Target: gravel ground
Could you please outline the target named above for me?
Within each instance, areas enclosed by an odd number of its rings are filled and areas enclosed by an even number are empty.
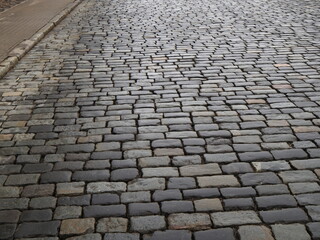
[[[18,4],[26,0],[0,0],[0,12],[1,12]]]

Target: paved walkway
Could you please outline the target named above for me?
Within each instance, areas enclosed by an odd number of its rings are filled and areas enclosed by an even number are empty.
[[[73,2],[73,0],[28,0],[12,8],[0,13],[0,62],[2,61],[7,57],[9,52],[17,45],[23,41],[30,38],[34,34],[39,30],[60,12]]]
[[[0,107],[0,163],[0,239],[133,240],[234,240],[304,240],[320,238],[320,119],[320,94],[319,1],[297,0],[288,1],[282,0],[173,0],[85,0],[79,7],[30,52],[20,62],[0,83],[1,102]]]

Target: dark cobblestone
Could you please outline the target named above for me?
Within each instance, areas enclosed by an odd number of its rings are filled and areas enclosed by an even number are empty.
[[[266,223],[285,223],[306,221],[308,220],[308,216],[307,215],[302,209],[298,208],[289,208],[287,209],[275,210],[265,211],[261,211],[260,214],[262,218],[262,220]]]

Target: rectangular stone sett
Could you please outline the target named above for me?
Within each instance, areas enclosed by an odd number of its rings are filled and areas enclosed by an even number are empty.
[[[90,206],[87,206],[83,208],[83,213],[85,217],[96,217],[94,218],[101,217],[121,217],[126,215],[126,206],[124,205],[113,205],[107,206],[94,205]]]

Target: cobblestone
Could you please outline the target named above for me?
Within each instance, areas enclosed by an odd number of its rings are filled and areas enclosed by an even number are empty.
[[[320,6],[318,1],[287,2],[283,0],[253,1],[228,0],[211,2],[207,0],[174,1],[116,0],[112,1],[84,0],[20,61],[0,82],[0,239],[71,240],[95,240],[218,239],[228,240],[273,239],[319,239],[319,234],[320,121],[318,24],[317,11]]]
[[[310,236],[306,230],[305,226],[301,225],[302,224],[298,224],[282,225],[278,224],[272,226],[272,229],[277,240],[279,239],[280,240],[289,239],[287,238],[294,240],[309,240],[311,239]]]

